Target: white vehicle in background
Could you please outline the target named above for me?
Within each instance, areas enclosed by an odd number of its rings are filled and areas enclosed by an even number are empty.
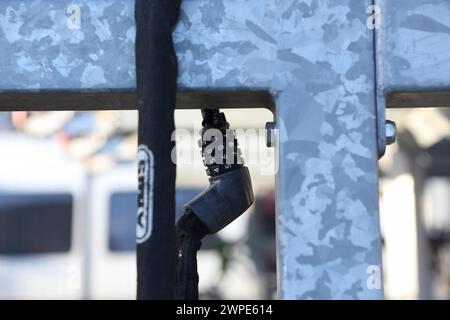
[[[83,261],[83,224],[84,214],[83,202],[85,182],[84,172],[78,164],[69,160],[66,155],[57,144],[48,141],[38,140],[16,134],[3,132],[0,136],[1,163],[0,168],[0,299],[77,299],[83,297],[82,285]]]

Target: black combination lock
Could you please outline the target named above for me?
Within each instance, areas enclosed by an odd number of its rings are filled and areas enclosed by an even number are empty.
[[[226,119],[225,114],[216,109],[205,109],[207,110],[202,110],[203,120],[202,124],[203,128],[201,133],[202,137],[199,141],[199,146],[201,147],[201,151],[207,175],[211,177],[217,176],[243,167],[244,163],[242,156],[234,130],[231,130],[229,124]]]
[[[184,206],[185,212],[195,214],[208,229],[209,233],[213,234],[221,230],[233,221],[248,209],[254,203],[254,196],[252,188],[250,175],[248,169],[244,164],[235,134],[226,120],[225,115],[217,109],[202,110],[203,120],[202,139],[198,142],[201,148],[203,159],[207,174],[209,177],[210,186],[200,194]]]

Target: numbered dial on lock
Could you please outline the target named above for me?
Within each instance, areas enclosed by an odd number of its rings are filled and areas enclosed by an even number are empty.
[[[236,169],[241,168],[244,164],[241,151],[239,147],[235,132],[234,130],[229,129],[229,123],[226,121],[225,114],[213,111],[208,111],[204,113],[204,117],[202,133],[202,139],[199,140],[199,146],[201,150],[204,165],[205,165],[207,175],[211,177],[217,176]]]

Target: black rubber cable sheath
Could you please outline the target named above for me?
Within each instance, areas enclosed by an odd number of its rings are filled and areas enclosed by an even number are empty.
[[[175,204],[175,186],[176,168],[171,158],[171,153],[175,143],[171,141],[171,136],[174,130],[174,110],[176,102],[177,68],[177,62],[172,39],[172,32],[178,19],[180,8],[180,0],[136,0],[135,15],[137,28],[136,33],[136,67],[137,89],[139,105],[139,135],[138,142],[140,147],[148,151],[148,163],[143,165],[149,170],[142,170],[147,174],[143,178],[144,182],[140,181],[139,200],[138,205],[142,206],[143,198],[151,207],[142,211],[148,212],[149,221],[145,225],[151,232],[149,238],[137,245],[137,299],[173,299],[175,295],[176,265]],[[138,221],[145,221],[142,217],[138,217]]]
[[[198,287],[199,281],[199,277],[197,269],[197,253],[201,247],[201,241],[208,233],[208,229],[193,213],[186,212],[180,219],[177,224],[177,250],[178,254],[177,261],[177,276],[176,299],[181,300],[199,300],[199,291]]]

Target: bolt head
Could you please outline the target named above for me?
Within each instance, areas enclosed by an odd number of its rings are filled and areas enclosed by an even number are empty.
[[[386,133],[386,143],[387,145],[391,145],[395,143],[396,142],[397,134],[397,126],[395,122],[393,121],[387,120],[386,123],[385,127]]]
[[[275,145],[275,132],[276,126],[274,122],[267,122],[266,125],[266,144],[268,148],[274,147]]]

